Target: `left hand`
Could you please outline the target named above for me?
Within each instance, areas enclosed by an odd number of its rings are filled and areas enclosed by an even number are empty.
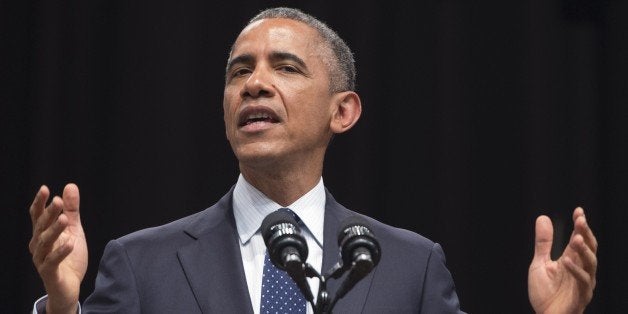
[[[549,217],[542,215],[537,218],[535,229],[535,249],[534,256],[529,268],[528,279],[528,291],[531,304],[536,313],[582,313],[591,300],[596,283],[597,258],[596,256],[598,244],[596,239],[585,218],[584,210],[579,207],[574,210],[573,215],[574,228],[567,246],[560,257],[555,261],[551,260],[550,254],[553,241],[553,226]]]

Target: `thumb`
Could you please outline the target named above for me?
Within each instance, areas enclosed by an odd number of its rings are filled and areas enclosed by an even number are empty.
[[[80,216],[79,212],[80,200],[79,190],[77,185],[72,183],[68,183],[64,188],[63,193],[63,213],[68,217],[70,225],[80,224]]]
[[[534,260],[538,262],[544,262],[550,260],[550,254],[552,246],[553,240],[553,228],[551,220],[548,216],[542,215],[536,219],[535,228],[535,245]]]

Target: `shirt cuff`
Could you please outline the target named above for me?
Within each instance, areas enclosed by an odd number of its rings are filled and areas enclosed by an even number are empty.
[[[33,308],[32,314],[45,314],[46,312],[46,304],[48,297],[48,295],[44,295],[44,296],[35,301]],[[77,310],[77,314],[81,314],[82,313],[81,306],[80,302],[79,302]]]

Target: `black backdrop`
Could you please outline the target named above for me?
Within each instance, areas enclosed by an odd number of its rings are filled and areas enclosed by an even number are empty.
[[[2,140],[0,177],[3,244],[1,313],[24,313],[44,291],[26,249],[31,230],[27,209],[38,186],[46,183],[56,195],[66,182],[77,182],[82,192],[82,216],[90,248],[89,270],[83,285],[82,299],[91,291],[102,249],[109,239],[204,209],[218,199],[236,181],[237,165],[224,135],[221,107],[224,66],[229,46],[248,18],[269,4],[300,7],[327,22],[345,38],[354,50],[358,69],[358,89],[364,105],[363,119],[348,133],[335,138],[328,153],[323,179],[337,199],[347,206],[391,224],[413,230],[443,244],[464,310],[473,313],[530,313],[526,287],[527,266],[532,255],[534,217],[543,212],[554,218],[558,243],[563,245],[571,227],[570,214],[575,206],[584,206],[600,241],[598,283],[589,313],[616,313],[628,311],[626,263],[628,168],[627,130],[628,10],[626,2],[607,0],[449,1],[422,1],[408,6],[381,1],[225,1],[114,1],[110,0],[30,1],[0,1]]]

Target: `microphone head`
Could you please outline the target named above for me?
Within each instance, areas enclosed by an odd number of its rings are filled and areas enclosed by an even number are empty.
[[[372,232],[369,224],[363,217],[357,216],[353,216],[344,220],[338,236],[338,244],[341,249],[341,256],[345,267],[349,267],[354,264],[366,273],[370,272],[371,269],[377,265],[381,257],[381,248],[377,240]]]
[[[262,222],[261,227],[261,232],[271,260],[279,269],[286,270],[286,263],[291,262],[302,264],[307,260],[308,252],[307,244],[304,237],[303,237],[293,214],[287,211],[279,210],[267,215]]]

